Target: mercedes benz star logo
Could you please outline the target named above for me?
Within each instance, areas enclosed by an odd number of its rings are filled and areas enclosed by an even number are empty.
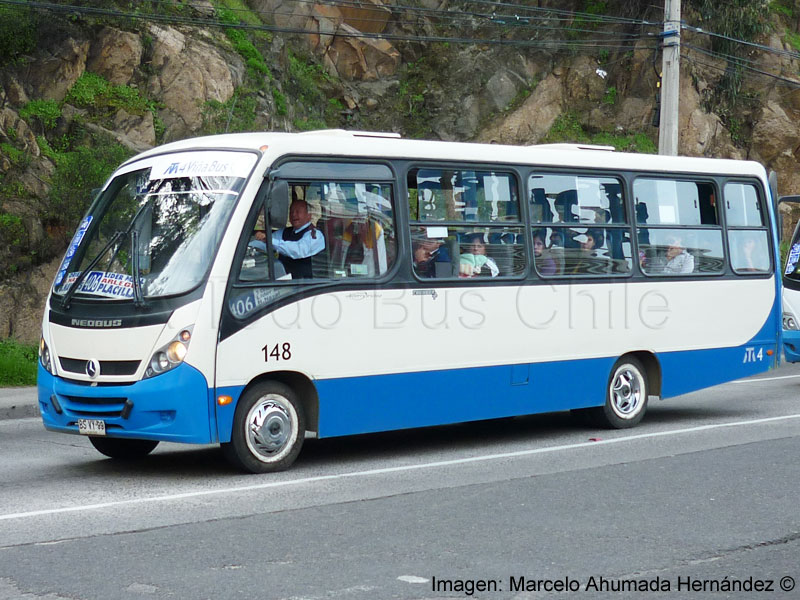
[[[100,367],[98,359],[89,359],[86,364],[86,374],[92,379],[96,378],[100,371]]]

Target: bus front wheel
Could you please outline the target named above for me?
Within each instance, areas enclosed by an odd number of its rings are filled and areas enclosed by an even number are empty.
[[[123,460],[131,460],[141,458],[147,455],[155,449],[159,441],[116,438],[99,437],[91,436],[89,439],[94,448],[102,454],[111,458]]]
[[[231,442],[221,444],[223,452],[228,460],[235,466],[244,471],[252,473],[262,473],[279,471],[287,468],[295,461],[303,444],[305,432],[305,421],[302,409],[292,389],[284,384],[276,382],[264,382],[255,385],[246,391],[240,399],[234,414]]]
[[[635,426],[641,421],[646,411],[649,389],[646,375],[646,371],[641,362],[632,356],[621,358],[612,368],[607,387],[605,404],[593,410],[597,421],[604,426],[617,429],[628,428]]]

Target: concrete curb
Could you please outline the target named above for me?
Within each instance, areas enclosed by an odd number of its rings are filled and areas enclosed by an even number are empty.
[[[0,420],[25,418],[36,417],[40,416],[39,406],[37,396],[37,389],[34,387],[13,387],[9,388],[0,388]]]

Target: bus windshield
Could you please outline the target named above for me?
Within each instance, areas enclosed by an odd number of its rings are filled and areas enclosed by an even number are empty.
[[[800,282],[800,226],[795,231],[788,251],[784,273],[784,278],[797,282]]]
[[[256,154],[227,152],[183,152],[141,161],[113,179],[78,227],[54,283],[54,293],[61,295],[85,295],[97,299],[116,300],[168,296],[184,293],[196,287],[206,276],[230,215],[257,158]],[[69,290],[77,282],[76,290]]]

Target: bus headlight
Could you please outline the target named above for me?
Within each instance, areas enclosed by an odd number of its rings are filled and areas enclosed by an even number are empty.
[[[51,356],[47,345],[42,335],[40,339],[39,350],[39,358],[42,365],[50,374],[56,374],[53,372]]]
[[[783,330],[797,330],[799,329],[797,321],[793,314],[789,312],[783,312]]]
[[[169,344],[166,354],[167,359],[172,363],[179,363],[184,360],[188,350],[186,345],[180,341],[176,340]]]
[[[145,371],[144,378],[149,378],[166,372],[176,367],[184,361],[188,351],[188,346],[191,339],[191,328],[186,328],[179,333],[170,343],[156,351],[151,358],[149,365]]]

